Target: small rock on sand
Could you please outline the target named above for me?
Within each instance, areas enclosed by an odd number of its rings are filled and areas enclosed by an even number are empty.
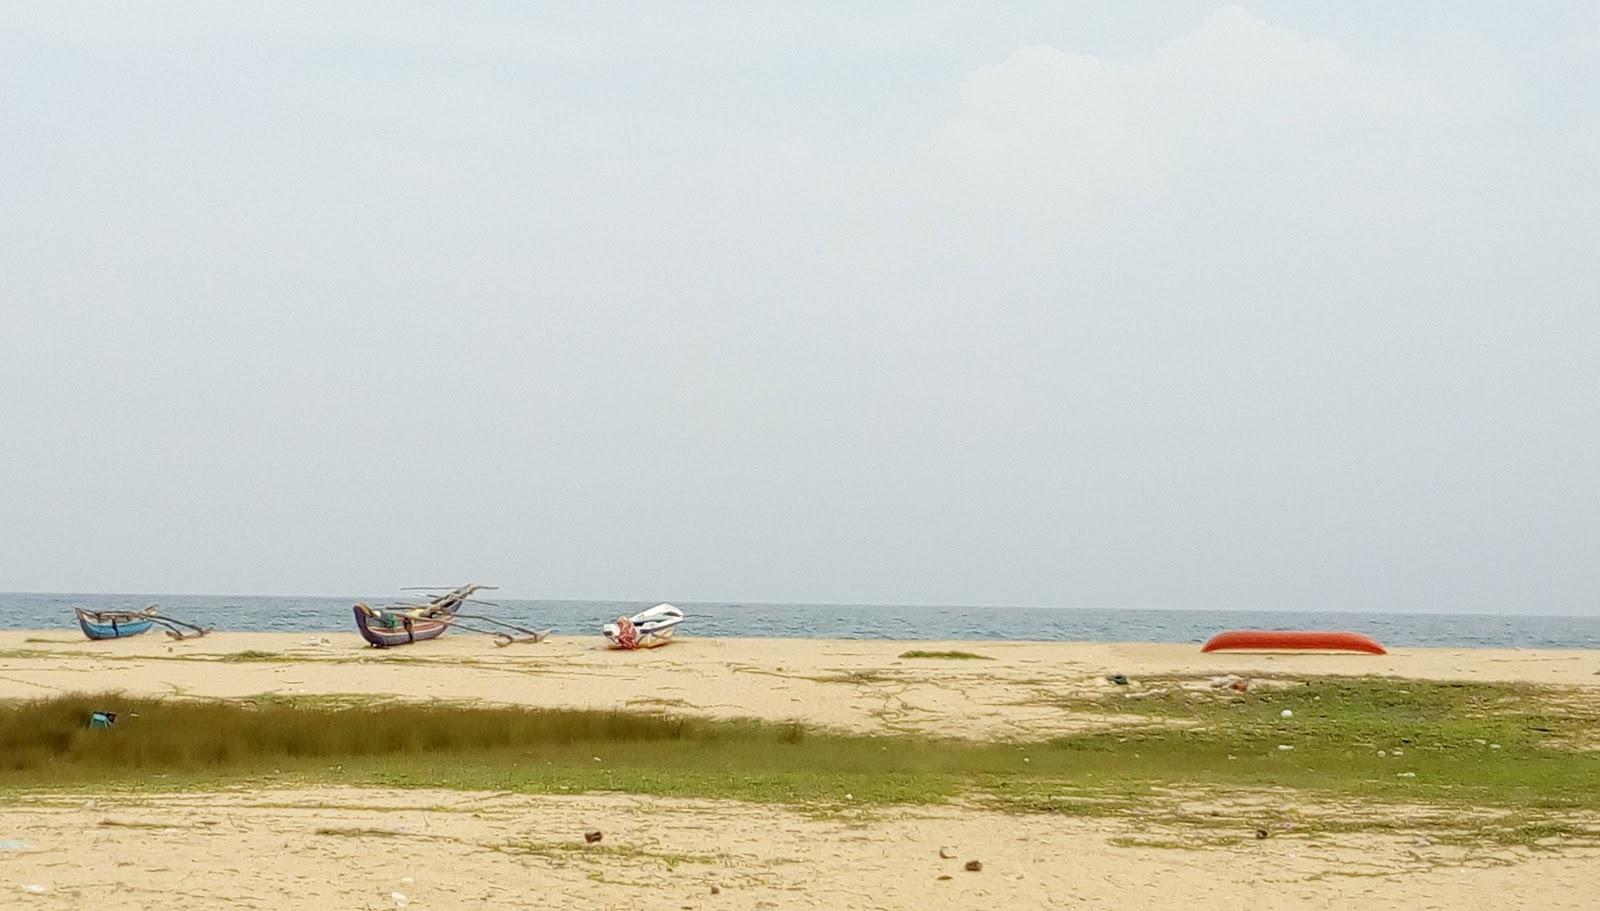
[[[585,831],[584,837],[586,843],[592,844],[600,842],[603,838],[603,833],[597,829]]]
[[[983,868],[983,863],[979,860],[970,860],[964,865],[964,869],[969,872],[980,872]]]

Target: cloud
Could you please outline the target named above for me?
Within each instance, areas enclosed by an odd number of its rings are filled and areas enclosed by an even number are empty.
[[[1445,99],[1454,80],[1398,71],[1353,57],[1335,42],[1272,24],[1242,7],[1227,5],[1192,30],[1141,55],[1119,61],[1047,45],[1021,46],[1002,61],[978,67],[965,77],[954,109],[925,151],[929,169],[964,192],[969,202],[1028,208],[1066,205],[1069,210],[1127,204],[1182,192],[1199,180],[1249,193],[1249,187],[1230,184],[1242,175],[1289,201],[1315,184],[1327,185],[1328,170],[1408,170],[1404,157],[1454,109]]]

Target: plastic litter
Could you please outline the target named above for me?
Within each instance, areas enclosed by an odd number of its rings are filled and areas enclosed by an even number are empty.
[[[6,839],[0,841],[0,851],[30,851],[32,846],[19,839]]]
[[[1287,719],[1292,718],[1294,713],[1289,709],[1285,709],[1280,712],[1280,717]]]
[[[32,894],[43,894],[48,890],[43,884],[26,884],[21,887],[24,892]]]
[[[410,900],[405,894],[398,892],[391,892],[390,897],[398,908],[404,908],[409,905]]]
[[[1121,673],[1115,673],[1107,676],[1107,680],[1115,685],[1124,686],[1129,685],[1129,678],[1125,675]]]
[[[88,723],[88,727],[92,729],[102,729],[109,728],[115,724],[118,716],[113,712],[96,711],[91,713]]]

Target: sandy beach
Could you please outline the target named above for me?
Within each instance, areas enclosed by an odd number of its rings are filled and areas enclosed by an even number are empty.
[[[220,698],[348,695],[589,709],[661,710],[712,717],[802,722],[860,733],[910,732],[967,738],[1031,740],[1118,722],[1114,717],[1084,716],[1050,704],[1052,697],[1109,690],[1106,675],[1189,675],[1197,686],[1217,675],[1378,675],[1414,679],[1522,682],[1600,689],[1600,652],[1572,650],[1396,649],[1388,655],[1201,653],[1195,645],[1140,643],[902,642],[877,640],[682,639],[664,648],[633,652],[606,651],[598,637],[555,637],[542,643],[497,648],[489,638],[457,634],[411,647],[383,650],[367,648],[356,634],[223,633],[178,643],[156,635],[89,643],[72,631],[0,631],[0,698],[29,698],[85,691],[119,690],[138,695]],[[942,660],[899,657],[911,649],[968,651],[991,660]]]
[[[598,794],[563,796],[368,788],[230,788],[217,793],[164,793],[158,784],[148,793],[17,792],[0,795],[0,870],[0,906],[48,909],[219,908],[967,908],[980,907],[1581,909],[1600,905],[1600,850],[1591,843],[1465,847],[1428,837],[1427,807],[1405,812],[1408,825],[1394,826],[1394,808],[1304,807],[1292,791],[1256,794],[1263,819],[1326,811],[1358,822],[1364,812],[1384,813],[1384,826],[1307,839],[1286,828],[1263,840],[1227,840],[1145,819],[1002,814],[971,803],[819,813],[739,802]],[[1107,690],[1106,674],[1177,676],[1203,687],[1212,676],[1381,675],[1412,679],[1529,682],[1600,691],[1600,652],[1400,648],[1387,656],[1202,654],[1192,645],[687,639],[655,651],[618,654],[576,637],[497,649],[488,639],[457,635],[414,647],[382,651],[364,648],[354,634],[223,634],[176,643],[156,636],[92,644],[60,630],[0,633],[0,699],[107,690],[183,698],[348,696],[684,713],[716,718],[791,720],[857,733],[911,732],[972,739],[1039,740],[1053,734],[1142,721],[1134,716],[1074,714],[1049,697]],[[905,659],[912,649],[971,651],[989,660]],[[606,833],[597,846],[583,842],[590,828]]]
[[[7,800],[3,813],[6,837],[23,839],[33,850],[0,854],[1,906],[47,909],[249,909],[540,908],[693,909],[1247,908],[1252,909],[1592,909],[1600,851],[1468,851],[1411,837],[1350,835],[1316,841],[1279,837],[1228,848],[1173,849],[1147,828],[1115,821],[1003,815],[960,807],[890,809],[854,817],[820,819],[788,810],[734,803],[609,796],[531,797],[489,793],[320,789],[212,795],[152,794],[133,799],[70,795]],[[599,845],[586,845],[581,834],[592,828],[605,833]],[[18,883],[44,886],[43,894],[20,893]],[[963,869],[970,859],[983,863],[979,873]]]

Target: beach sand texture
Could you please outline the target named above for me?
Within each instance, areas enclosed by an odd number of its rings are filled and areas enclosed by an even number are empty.
[[[1,814],[9,837],[22,838],[34,850],[0,856],[0,907],[40,909],[453,909],[480,908],[680,909],[976,909],[980,908],[1277,909],[1593,909],[1599,893],[1600,850],[1537,853],[1509,848],[1487,852],[1415,844],[1408,837],[1344,835],[1318,842],[1279,837],[1222,848],[1131,847],[1114,843],[1134,830],[1114,820],[1002,815],[961,807],[889,808],[864,816],[819,819],[784,809],[734,803],[612,796],[538,797],[444,791],[318,790],[143,796],[136,800],[61,794],[7,802]],[[592,827],[604,832],[604,841],[588,846],[582,834]],[[40,885],[43,894],[23,894],[18,884]],[[963,869],[968,860],[982,861],[980,873]]]
[[[1109,689],[1105,675],[1191,675],[1198,684],[1220,674],[1273,675],[1342,674],[1600,687],[1600,651],[1396,648],[1390,655],[1201,653],[1196,645],[1133,643],[900,642],[876,640],[682,639],[664,648],[629,653],[605,650],[599,637],[555,637],[543,643],[496,648],[490,638],[456,633],[431,642],[386,650],[367,648],[356,634],[217,633],[203,639],[175,642],[154,633],[124,640],[90,642],[69,631],[0,631],[0,698],[27,698],[86,691],[121,690],[135,695],[204,697],[361,695],[587,709],[660,710],[711,717],[803,722],[859,733],[908,732],[982,739],[1035,739],[1119,722],[1115,717],[1087,717],[1048,703],[1052,698]],[[976,653],[992,661],[900,658],[911,649]]]
[[[1586,844],[1539,851],[1521,847],[1452,847],[1397,830],[1207,843],[1141,820],[996,813],[967,803],[817,814],[745,803],[597,794],[562,796],[364,788],[228,789],[219,793],[155,793],[0,793],[0,840],[19,840],[25,848],[0,851],[0,907],[59,909],[609,908],[632,909],[1252,908],[1589,909],[1600,906],[1600,849]],[[804,722],[851,731],[1037,740],[1054,733],[1137,720],[1074,715],[1040,697],[1105,690],[1107,673],[1192,676],[1199,686],[1214,675],[1374,674],[1446,680],[1523,681],[1600,689],[1600,652],[1401,649],[1387,656],[1202,654],[1193,645],[692,639],[650,652],[609,653],[592,637],[497,648],[486,638],[454,634],[436,642],[386,652],[362,647],[356,635],[221,634],[181,643],[155,636],[93,644],[66,632],[0,632],[0,698],[108,690],[199,698],[352,694],[580,708],[652,710]],[[902,659],[912,649],[973,651],[992,660]],[[1259,795],[1264,804],[1296,804],[1292,791]],[[584,831],[604,831],[600,845],[584,844]]]

